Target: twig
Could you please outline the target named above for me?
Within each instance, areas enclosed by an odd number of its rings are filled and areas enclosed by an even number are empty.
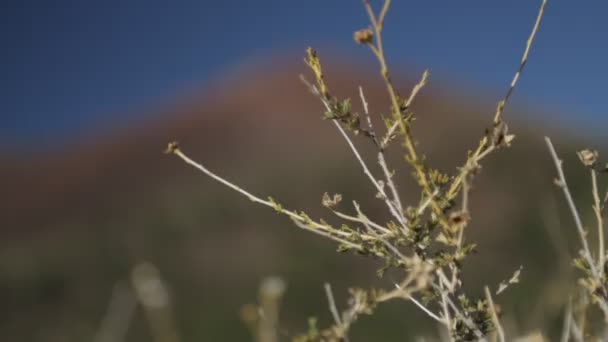
[[[412,296],[408,294],[407,298],[411,301],[424,312],[429,316],[437,321],[441,323],[446,324],[446,321],[442,319],[427,308],[421,303]]]
[[[548,0],[543,0],[537,16],[535,24],[529,37],[518,69],[503,99],[499,103],[497,107],[496,112],[494,119],[495,125],[501,121],[501,116],[505,106],[511,95],[516,86],[522,72],[527,62],[529,53],[539,27],[543,17],[546,4]]]
[[[377,24],[380,30],[382,30],[384,22],[385,17],[387,13],[391,3],[391,0],[386,0],[384,3],[383,7],[377,20]]]
[[[494,118],[494,123],[495,127],[502,122],[502,114],[506,105],[512,94],[518,82],[527,62],[530,51],[543,17],[547,0],[542,0],[542,2],[534,25],[531,33],[527,41],[525,49],[518,69],[515,74],[511,83],[503,99],[498,102]],[[487,136],[484,136],[475,152],[467,161],[461,172],[452,183],[448,192],[448,200],[454,199],[464,180],[471,168],[476,165],[486,156],[490,153],[495,150],[495,145],[490,142]]]
[[[465,215],[469,215],[469,199],[470,185],[466,179],[466,176],[464,182],[463,180],[462,195],[462,213]],[[459,231],[457,243],[457,251],[461,249],[464,239],[464,235],[465,225],[463,225],[463,226],[459,228]]]
[[[571,328],[572,336],[576,342],[584,342],[584,338],[583,333],[576,323],[573,317],[571,315],[570,318],[570,324]]]
[[[387,240],[381,236],[377,235],[375,236],[388,248],[397,256],[404,262],[408,259],[399,251],[397,247],[396,247]],[[370,221],[362,212],[357,202],[353,201],[353,205],[354,205],[361,221],[364,225],[370,234],[375,234],[367,222],[371,222]]]
[[[351,216],[335,210],[331,211],[337,216],[345,220],[346,220],[363,224],[367,224],[371,226],[376,230],[382,233],[383,234],[392,234],[392,232],[388,229],[370,220],[366,217],[364,218]]]
[[[384,173],[386,180],[386,184],[388,185],[392,195],[394,204],[396,205],[403,222],[407,222],[403,214],[403,206],[392,175],[388,168],[385,157],[384,153],[384,149],[380,147],[378,153],[378,162],[382,169]],[[374,137],[374,141],[376,141],[376,136],[371,119],[369,111],[368,103],[366,100],[362,87],[359,87],[359,92],[360,96],[364,109],[364,113],[368,122],[369,130],[373,133]],[[377,142],[376,142],[376,145],[381,146]]]
[[[383,150],[378,153],[378,162],[382,169],[386,179],[386,183],[391,191],[395,205],[400,209],[400,213],[404,222],[408,222],[403,215],[403,208],[398,191],[395,184],[393,178],[393,174],[389,170],[386,161],[385,156]]]
[[[259,308],[260,318],[258,326],[257,337],[258,342],[279,342],[279,326],[280,308],[281,300],[286,290],[287,285],[282,278],[275,276],[271,276],[266,278],[261,282],[259,290],[259,300],[260,304]]]
[[[133,295],[126,285],[121,283],[114,285],[107,310],[98,330],[93,340],[95,342],[119,342],[124,341],[127,331],[136,309],[137,303]]]
[[[134,267],[131,273],[131,281],[137,298],[144,310],[154,341],[159,342],[179,342],[180,340],[175,325],[173,311],[169,294],[164,282],[161,277],[158,268],[151,263],[145,262],[139,264]]]
[[[351,233],[335,230],[336,229],[330,230],[331,227],[311,220],[308,225],[302,223],[307,222],[306,218],[292,211],[282,208],[281,207],[280,212],[290,217],[301,228],[326,237],[344,244],[352,248],[360,250],[363,248],[361,245],[355,244],[340,237],[331,234],[333,233],[345,237],[351,236]],[[269,201],[260,198],[250,193],[238,186],[228,181],[212,172],[202,165],[191,159],[186,155],[176,146],[170,146],[170,152],[174,154],[190,165],[194,167],[213,179],[250,199],[252,201],[277,210],[276,205]],[[363,239],[374,239],[370,236],[364,236]]]
[[[423,73],[421,78],[417,84],[413,88],[407,101],[405,105],[406,110],[410,108],[414,100],[419,92],[426,84],[428,80],[429,72],[427,68]],[[390,141],[394,135],[396,130],[399,126],[399,122],[395,121],[388,130],[380,146],[384,149],[387,147]]]
[[[403,227],[408,227],[405,219],[395,206],[390,200],[386,194],[382,186],[378,182],[372,174],[364,161],[348,135],[337,121],[334,120],[334,123],[342,135],[345,139],[362,167],[364,172],[370,180],[374,185],[379,193],[385,201],[391,213],[398,221]]]
[[[499,339],[500,342],[505,342],[505,336],[503,328],[501,324],[500,323],[492,297],[489,289],[486,285],[485,290],[486,299],[487,299],[492,315],[492,319],[494,323]]]
[[[443,312],[443,319],[448,329],[448,336],[449,334],[450,341],[454,341],[454,337],[452,335],[452,330],[454,327],[454,325],[452,321],[450,311],[449,312],[448,296],[446,292],[443,287],[443,282],[440,278],[440,287],[439,291],[441,296],[441,305]]]
[[[441,293],[442,299],[442,305],[446,304],[453,310],[455,315],[459,317],[467,326],[470,329],[474,332],[480,342],[487,342],[483,334],[470,318],[464,315],[452,300],[446,287],[450,283],[444,275],[439,277],[439,286],[432,284],[435,289]],[[437,270],[436,274],[439,274],[441,270]],[[447,310],[448,315],[450,310]]]
[[[373,10],[369,1],[365,1],[364,4],[370,18],[374,32],[376,44],[368,43],[368,46],[376,56],[380,66],[380,72],[385,84],[391,103],[391,110],[393,119],[397,124],[403,138],[404,146],[406,153],[406,159],[414,170],[414,177],[424,192],[432,198],[433,186],[430,181],[425,168],[416,148],[416,144],[412,136],[411,131],[410,124],[404,120],[400,98],[392,82],[383,48],[382,29],[378,24]],[[442,207],[433,199],[430,205],[440,224],[444,229],[449,230],[450,226],[444,214]],[[385,7],[389,1],[391,0],[385,0]]]
[[[378,145],[378,143],[376,140],[376,135],[371,118],[369,111],[369,106],[364,95],[363,89],[360,85],[359,88],[359,93],[361,101],[363,106],[364,112],[368,126],[368,130],[372,135],[375,143]]]
[[[422,204],[418,207],[417,212],[418,215],[421,215],[431,203],[439,193],[439,191],[437,188],[430,197],[429,195]]]
[[[568,302],[564,315],[563,325],[561,338],[560,341],[563,342],[568,342],[571,333],[572,313],[572,307],[571,298]]]
[[[303,222],[301,220],[293,219],[294,224],[298,227],[303,229],[314,233],[330,239],[335,241],[346,245],[350,247],[358,250],[362,250],[363,248],[361,245],[352,243],[349,241],[340,238],[330,234],[329,232],[321,230],[314,229],[307,225]]]
[[[343,324],[338,311],[330,284],[325,282],[324,287],[328,301],[329,309],[334,319],[336,326],[339,327],[344,328],[344,324]],[[349,341],[346,331],[343,331],[343,335],[342,337],[345,342]]]
[[[403,229],[406,229],[407,225],[407,221],[403,215],[400,209],[395,207],[395,205],[386,194],[386,192],[375,177],[371,172],[353,142],[337,120],[332,120],[335,125],[348,144],[364,172],[376,189],[384,201],[393,217],[402,225]],[[329,112],[333,112],[332,108],[315,85],[310,84],[305,78],[301,77],[301,80],[309,87],[310,91],[318,97]]]
[[[406,293],[400,285],[395,283],[394,286],[395,284],[396,289],[403,291],[407,294],[404,295],[404,299],[410,300],[418,307],[429,316],[435,320],[443,324],[448,325],[445,320],[440,317],[434,313],[420,302],[411,295]]]
[[[562,164],[563,162],[559,158],[549,137],[545,137],[545,141],[548,147],[558,173],[558,179],[556,183],[562,190],[567,201],[569,208],[574,219],[575,223],[584,251],[583,255],[588,263],[593,275],[596,279],[599,278],[599,274],[597,270],[596,264],[593,259],[586,237],[586,233],[579,214],[567,184],[563,171]]]
[[[460,312],[455,304],[450,297],[446,295],[447,302],[449,305],[454,311],[456,315],[457,316],[462,319],[462,321],[466,324],[468,328],[472,329],[478,339],[479,342],[487,342],[487,341],[482,332],[475,325],[471,318],[466,316]]]
[[[342,325],[342,322],[336,305],[332,291],[330,283],[326,283],[325,282],[324,287],[328,301],[329,309],[337,325]]]
[[[583,246],[583,257],[588,264],[591,271],[591,276],[593,280],[598,286],[597,290],[605,291],[605,282],[602,275],[603,264],[598,266],[592,255],[588,244],[586,232],[583,226],[580,216],[568,187],[563,171],[562,162],[559,158],[550,139],[545,136],[545,140],[549,149],[557,170],[559,178],[556,180],[556,184],[561,188],[565,196],[572,215],[574,219],[577,230]],[[592,296],[598,299],[594,301],[603,312],[605,322],[608,322],[608,304],[604,298],[595,294],[595,289],[590,291]],[[601,232],[601,237],[603,241],[603,226],[600,213],[599,223],[598,228]],[[594,193],[597,184],[594,178],[594,174],[592,174],[592,183],[594,183]],[[598,258],[599,261],[603,253],[600,251]],[[599,196],[597,196],[596,203],[598,203]],[[603,248],[603,242],[600,246]],[[599,266],[600,271],[597,270]],[[574,330],[574,325],[572,329]]]
[[[602,205],[600,201],[597,179],[597,172],[591,167],[592,190],[594,201],[593,208],[596,216],[598,233],[598,266],[600,276],[603,276],[604,270],[605,261],[604,234],[604,228],[602,210]]]
[[[401,212],[400,208],[396,208],[394,203],[390,199],[387,195],[383,187],[379,183],[369,169],[352,141],[340,124],[340,123],[334,120],[335,125],[348,144],[359,163],[363,169],[364,173],[369,179],[375,187],[378,192],[386,204],[394,218],[398,220],[398,221],[404,228],[407,227],[407,222],[402,213]]]

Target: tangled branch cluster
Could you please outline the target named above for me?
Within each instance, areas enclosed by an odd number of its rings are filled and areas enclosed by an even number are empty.
[[[219,182],[255,202],[271,208],[288,217],[300,228],[335,241],[340,252],[351,252],[382,261],[383,265],[378,272],[381,277],[387,269],[397,269],[403,277],[390,289],[352,289],[347,308],[341,312],[337,308],[330,286],[325,287],[334,324],[320,330],[312,320],[308,332],[293,339],[297,341],[348,341],[349,329],[360,315],[373,313],[378,304],[396,299],[409,301],[445,328],[451,341],[506,340],[492,296],[500,294],[510,285],[518,282],[521,267],[493,293],[487,286],[484,298],[470,298],[462,286],[461,270],[468,256],[475,251],[475,244],[467,241],[466,232],[472,217],[468,203],[472,183],[481,168],[481,162],[490,154],[510,146],[515,136],[510,134],[503,113],[524,68],[533,42],[541,22],[546,4],[543,0],[520,63],[504,97],[498,102],[491,124],[481,137],[476,148],[468,152],[462,166],[453,174],[445,173],[431,167],[431,163],[418,150],[415,135],[413,102],[428,81],[429,74],[426,70],[407,96],[399,93],[393,84],[383,45],[383,29],[391,1],[385,0],[381,10],[376,14],[368,0],[364,2],[372,26],[355,32],[353,40],[369,49],[377,59],[390,102],[387,109],[390,115],[382,118],[386,127],[378,131],[372,123],[382,115],[369,107],[361,87],[358,92],[364,113],[353,112],[350,100],[334,96],[325,78],[321,61],[316,51],[308,48],[305,62],[315,79],[311,82],[302,77],[308,88],[323,104],[325,118],[332,122],[349,147],[391,218],[387,223],[369,217],[356,201],[346,204],[342,195],[324,193],[321,204],[344,222],[338,227],[322,219],[315,220],[304,212],[288,209],[276,200],[257,196],[217,175],[185,154],[176,143],[169,144],[167,151]],[[601,200],[597,187],[596,153],[592,151],[580,152],[581,160],[591,170],[600,244],[595,259],[586,240],[586,234],[570,195],[558,159],[548,139],[560,176],[557,183],[564,191],[572,209],[584,248],[576,262],[586,275],[581,281],[593,301],[599,305],[608,319],[608,297],[602,214],[608,195]],[[396,173],[388,164],[384,154],[398,142],[420,191],[418,202],[408,205],[402,202],[396,182]],[[382,175],[373,174],[354,143],[352,136],[360,136],[375,146]],[[267,322],[254,331],[259,341],[275,341]],[[578,336],[582,329],[568,313],[568,336]],[[263,315],[249,314],[250,321],[264,321],[264,317],[271,317],[276,324],[276,317],[267,312]]]

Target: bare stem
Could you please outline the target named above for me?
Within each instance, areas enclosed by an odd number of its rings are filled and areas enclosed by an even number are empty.
[[[151,263],[145,262],[139,264],[134,267],[131,273],[131,282],[135,291],[135,295],[142,306],[151,331],[154,342],[178,342],[180,341],[174,320],[173,310],[168,290],[163,280],[160,275],[160,271]]]
[[[361,245],[353,243],[342,238],[351,236],[351,233],[333,229],[328,225],[309,220],[302,216],[292,211],[286,209],[280,208],[280,212],[290,217],[299,227],[312,232],[318,234],[336,241],[358,250],[362,249]],[[194,167],[213,179],[250,199],[252,201],[274,209],[279,210],[274,203],[267,200],[264,200],[250,193],[238,186],[228,181],[212,172],[202,165],[194,161],[177,148],[173,148],[171,152],[176,155],[188,164]],[[364,236],[363,239],[374,239],[372,236]],[[309,224],[304,224],[305,221]],[[335,235],[337,235],[343,236],[341,237]]]
[[[568,302],[564,315],[563,325],[562,329],[562,333],[561,337],[560,342],[568,342],[570,338],[571,333],[572,315],[572,305],[571,298]]]
[[[452,335],[452,330],[454,327],[451,317],[450,310],[449,311],[448,297],[447,292],[443,289],[443,285],[440,286],[441,301],[441,305],[443,312],[443,320],[444,320],[448,330],[448,334],[450,339],[450,341],[454,341],[454,339]],[[440,280],[440,284],[442,284],[442,280]]]
[[[424,166],[416,148],[416,144],[411,133],[410,123],[403,119],[403,109],[400,103],[400,98],[392,82],[384,52],[382,34],[382,27],[378,25],[374,12],[369,1],[365,1],[365,6],[371,21],[375,36],[376,41],[376,45],[368,44],[373,53],[375,54],[380,65],[380,73],[384,80],[391,103],[391,110],[393,119],[397,125],[403,138],[403,145],[406,151],[406,156],[409,163],[415,171],[415,177],[418,183],[423,190],[431,199],[430,205],[438,220],[443,228],[449,229],[449,224],[446,219],[441,206],[432,198],[432,194],[435,190],[429,179]],[[390,0],[385,0],[385,8],[389,2],[390,4]]]
[[[410,108],[414,100],[419,92],[426,84],[428,80],[429,72],[427,69],[423,73],[421,78],[417,84],[413,88],[407,101],[405,105],[406,110]],[[381,148],[385,149],[394,135],[396,130],[399,126],[399,122],[394,122],[388,130],[383,140],[382,139]]]
[[[594,202],[593,208],[596,216],[598,233],[598,268],[601,276],[603,273],[605,262],[604,231],[604,227],[602,211],[602,202],[601,204],[599,193],[597,181],[597,172],[593,169],[591,169],[592,189],[593,196]]]
[[[337,326],[343,326],[342,321],[336,305],[330,283],[326,283],[325,282],[324,287],[328,301],[329,308],[330,312],[332,315]],[[346,336],[344,338],[347,340]]]
[[[137,302],[133,294],[125,284],[116,284],[113,289],[108,307],[106,313],[96,334],[93,340],[95,342],[119,342],[124,341],[137,306]]]
[[[499,103],[497,107],[495,115],[494,122],[497,123],[501,121],[501,116],[505,106],[511,95],[516,86],[521,74],[527,63],[529,53],[531,49],[534,40],[541,23],[543,17],[546,4],[548,0],[543,0],[537,16],[536,21],[533,28],[531,33],[527,41],[525,49],[518,69],[503,99]]]
[[[411,301],[426,314],[435,320],[443,324],[446,324],[446,322],[434,313],[411,295],[407,295],[407,299]]]
[[[390,7],[391,1],[392,0],[386,0],[384,3],[383,7],[377,20],[377,24],[380,30],[382,30],[384,22],[385,17]]]
[[[376,235],[377,239],[379,240],[401,260],[405,262],[407,259],[396,247],[387,240],[381,236]],[[370,234],[374,235],[375,233],[367,222],[371,222],[362,212],[358,203],[352,201],[355,207],[358,214],[359,219],[364,225]]]
[[[407,229],[407,221],[403,215],[401,206],[397,207],[396,203],[393,203],[387,195],[384,189],[369,169],[367,165],[354,144],[348,135],[337,120],[332,120],[334,124],[346,141],[362,168],[364,172],[376,189],[387,206],[391,214],[401,225],[403,230]],[[317,87],[311,84],[302,77],[302,80],[309,88],[312,93],[318,96],[328,112],[333,112],[332,108]],[[364,106],[367,107],[367,103],[364,101]],[[371,118],[369,122],[371,126]]]
[[[573,339],[577,342],[584,342],[584,338],[582,330],[578,325],[572,316],[570,316],[570,323],[572,335]]]
[[[331,211],[337,216],[345,220],[349,221],[368,225],[372,227],[377,231],[383,234],[384,234],[388,235],[393,233],[388,229],[372,221],[366,217],[364,218],[351,216],[335,210]]]
[[[498,337],[500,342],[504,342],[506,341],[504,331],[501,324],[500,323],[492,297],[489,289],[486,285],[485,290],[486,299],[487,299],[492,315],[492,319],[496,328],[497,334],[498,332]]]
[[[562,162],[559,158],[549,137],[545,137],[545,140],[548,147],[558,173],[558,178],[556,183],[562,190],[566,199],[575,223],[584,251],[583,256],[588,263],[593,275],[596,279],[599,278],[599,274],[597,270],[596,263],[593,259],[586,237],[587,234],[583,226],[580,216],[573,199],[568,186],[563,171]]]
[[[372,133],[374,137],[374,142],[376,139],[375,132],[373,127],[373,123],[369,112],[369,105],[364,95],[363,89],[360,85],[359,88],[359,93],[361,101],[363,106],[364,112],[368,126],[369,131]]]
[[[511,83],[503,99],[498,102],[494,118],[494,123],[495,127],[502,122],[502,114],[506,105],[512,94],[519,80],[527,62],[530,51],[543,17],[547,0],[542,0],[542,2],[534,25],[526,44],[519,67],[515,74]],[[484,136],[481,140],[478,147],[471,157],[469,157],[461,172],[452,183],[448,192],[448,200],[451,200],[455,198],[464,180],[471,168],[478,164],[482,159],[490,153],[495,150],[495,146],[489,140],[487,136]]]
[[[384,149],[380,146],[378,153],[378,162],[382,169],[385,175],[386,183],[389,187],[392,196],[392,200],[397,207],[401,216],[402,216],[404,223],[407,220],[403,216],[403,206],[395,183],[393,179],[393,174],[389,171],[387,163],[385,157]],[[373,125],[370,116],[368,103],[364,95],[362,87],[359,87],[359,92],[360,96],[364,109],[364,113],[366,117],[370,131],[374,134],[374,140],[376,141],[375,133],[373,129]],[[376,142],[377,146],[379,144]]]
[[[338,122],[334,120],[334,123],[348,144],[363,169],[365,175],[367,175],[370,180],[373,184],[380,195],[384,200],[389,210],[393,216],[404,228],[407,227],[407,223],[401,211],[396,208],[394,203],[392,203],[386,194],[385,190],[379,183],[369,169],[351,139]]]

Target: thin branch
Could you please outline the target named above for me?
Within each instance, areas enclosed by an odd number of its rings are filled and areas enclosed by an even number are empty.
[[[451,185],[447,193],[447,198],[450,200],[454,199],[457,195],[459,190],[461,189],[466,178],[471,172],[473,170],[478,167],[480,162],[488,155],[492,152],[496,150],[496,145],[488,145],[487,136],[484,136],[477,149],[473,155],[466,161],[464,167],[462,167],[460,172]]]
[[[384,20],[387,13],[389,9],[391,2],[391,0],[385,0],[383,7],[377,20],[377,24],[379,28],[379,30],[382,30],[384,24]]]
[[[465,179],[462,184],[463,184],[462,191],[462,211],[464,215],[468,215],[469,213],[469,199],[470,185],[466,179],[466,176]],[[457,244],[457,250],[460,250],[464,241],[464,233],[466,226],[466,224],[459,228],[459,230]]]
[[[601,298],[601,300],[598,300],[597,303],[604,315],[604,319],[605,323],[608,323],[608,304],[607,304],[605,299]]]
[[[378,153],[378,162],[382,169],[385,175],[386,183],[391,191],[392,199],[398,210],[401,217],[404,222],[407,222],[403,214],[403,206],[395,183],[392,175],[388,168],[384,153],[384,149],[380,147]],[[374,140],[377,146],[381,146],[376,140],[376,136],[369,111],[369,107],[362,88],[363,87],[359,87],[359,92],[364,111],[368,124],[369,129],[374,136]]]
[[[417,214],[420,215],[422,214],[435,198],[439,193],[439,189],[436,189],[431,196],[428,196],[422,204],[418,207]]]
[[[377,238],[379,240],[388,248],[398,257],[404,262],[408,259],[399,251],[397,247],[396,247],[387,240],[381,236],[379,235],[375,235]],[[359,217],[364,225],[367,229],[370,234],[375,234],[367,222],[371,222],[369,220],[362,212],[359,205],[354,200],[353,203],[358,213]]]
[[[593,207],[596,217],[597,222],[598,238],[598,268],[601,277],[604,273],[605,257],[605,249],[604,245],[605,241],[604,234],[604,227],[602,211],[602,205],[600,201],[597,179],[597,172],[591,167],[592,190],[594,201]]]
[[[487,299],[492,315],[492,319],[497,331],[499,340],[500,342],[504,342],[506,341],[504,331],[502,326],[500,323],[492,297],[489,289],[486,285],[485,290],[486,299]]]
[[[137,306],[137,302],[133,294],[125,284],[119,284],[114,285],[107,310],[98,330],[93,339],[94,342],[119,342],[124,341]]]
[[[168,290],[158,268],[154,265],[146,261],[135,266],[131,272],[131,282],[137,299],[144,309],[145,316],[148,322],[154,342],[177,342],[181,341],[176,328],[171,300]]]
[[[261,342],[280,342],[280,337],[279,326],[280,308],[281,300],[286,290],[286,283],[282,278],[275,276],[271,276],[262,280],[258,290],[259,296],[259,314],[261,319],[258,320],[257,337],[256,341]]]
[[[584,338],[583,333],[580,328],[576,323],[573,317],[571,315],[570,317],[570,324],[571,328],[572,336],[576,342],[584,342]]]
[[[390,172],[387,165],[385,157],[382,151],[378,153],[378,163],[381,167],[385,176],[386,182],[390,190],[393,197],[393,202],[394,200],[396,206],[400,209],[402,214],[403,208],[402,203],[395,183],[393,178],[394,174]],[[406,220],[404,217],[403,219],[405,222]],[[400,215],[403,216],[403,214]]]
[[[345,240],[333,235],[330,233],[322,230],[314,229],[307,225],[303,222],[297,219],[293,219],[294,224],[298,227],[303,229],[314,233],[330,239],[350,247],[351,248],[359,250],[362,250],[363,248],[361,245],[352,243],[352,242]]]
[[[559,158],[549,137],[545,137],[545,141],[548,147],[558,173],[558,179],[556,183],[562,190],[567,201],[569,208],[574,219],[575,223],[584,251],[584,257],[589,264],[592,273],[596,279],[600,276],[597,270],[596,264],[593,259],[587,240],[586,235],[587,235],[584,228],[579,214],[567,184],[563,171],[562,164],[563,162]]]
[[[572,314],[572,307],[571,298],[568,302],[564,315],[563,326],[562,333],[560,341],[563,342],[568,342],[571,334]]]
[[[369,106],[367,101],[364,95],[363,89],[360,85],[359,87],[359,93],[361,101],[363,106],[364,112],[368,126],[369,133],[370,132],[373,136],[375,142],[377,146],[378,144],[376,140],[376,135],[374,130],[373,125],[369,111]]]
[[[496,128],[502,121],[502,114],[506,105],[512,94],[518,82],[527,62],[530,51],[543,17],[547,0],[542,0],[542,2],[534,25],[531,33],[527,41],[525,49],[518,69],[515,74],[511,83],[503,99],[498,102],[494,118],[494,124]],[[487,136],[484,136],[475,152],[467,161],[461,172],[452,183],[448,192],[448,200],[454,199],[464,180],[471,167],[477,165],[483,158],[496,149],[495,145],[490,143]]]
[[[332,120],[338,130],[344,138],[361,166],[364,172],[376,189],[384,201],[393,217],[402,225],[403,229],[406,229],[407,225],[407,221],[401,212],[389,198],[381,185],[371,172],[353,142],[337,120]],[[317,88],[317,87],[309,83],[305,78],[301,77],[301,79],[309,88],[312,93],[318,96],[328,112],[333,112],[333,111],[330,105]]]
[[[447,305],[453,310],[455,315],[459,317],[465,324],[469,328],[473,331],[480,342],[487,342],[483,334],[470,318],[464,315],[452,300],[449,295],[448,289],[445,288],[450,284],[445,275],[439,277],[439,286],[432,284],[433,287],[441,294],[442,300],[442,305]],[[441,271],[439,268],[436,273],[440,275]],[[444,309],[445,313],[449,314],[449,310]]]
[[[430,317],[437,321],[438,322],[447,325],[446,321],[434,313],[411,295],[406,292],[400,285],[395,283],[394,286],[395,284],[396,289],[403,291],[406,293],[403,297],[407,300],[410,300],[425,313]]]
[[[410,108],[414,100],[419,92],[427,83],[429,74],[429,70],[427,68],[423,73],[421,78],[417,84],[413,88],[407,101],[405,105],[406,110]],[[394,135],[396,130],[399,126],[399,122],[394,122],[388,130],[383,140],[382,141],[381,146],[383,149],[387,147],[388,144]]]
[[[370,220],[366,217],[364,218],[351,216],[335,210],[331,211],[337,216],[345,220],[358,223],[370,225],[372,227],[383,234],[392,234],[392,232],[388,229]]]
[[[264,200],[250,193],[238,186],[228,181],[212,172],[202,165],[198,163],[186,156],[179,148],[175,148],[170,151],[179,157],[188,164],[198,169],[213,179],[230,188],[235,191],[240,193],[245,196],[252,201],[269,207],[274,208],[274,206],[270,201]],[[286,211],[287,215],[300,220],[300,216],[294,213],[290,213]]]
[[[334,123],[340,132],[347,142],[353,153],[359,162],[364,172],[368,177],[384,200],[389,209],[391,213],[398,221],[403,227],[407,227],[407,223],[402,215],[395,206],[390,200],[386,194],[382,186],[378,182],[369,169],[356,148],[348,135],[337,121],[334,120]]]
[[[314,221],[308,220],[304,217],[292,211],[280,207],[280,212],[290,217],[295,222],[297,226],[304,229],[342,243],[352,248],[359,250],[363,249],[362,245],[355,244],[340,237],[330,234],[332,233],[348,238],[351,234],[351,233],[333,229],[329,226]],[[177,156],[187,163],[205,174],[215,180],[250,199],[252,201],[277,210],[276,204],[266,200],[264,200],[250,193],[238,186],[228,181],[212,172],[202,165],[196,162],[183,153],[177,146],[170,146],[169,151]],[[364,236],[363,239],[374,239],[372,236]],[[304,222],[308,222],[310,224],[304,224]]]
[[[392,82],[383,48],[383,40],[381,32],[381,27],[379,27],[371,5],[369,1],[365,1],[364,4],[370,18],[375,37],[376,45],[370,42],[367,45],[376,56],[380,66],[380,73],[385,83],[386,87],[391,103],[391,111],[393,119],[397,124],[403,138],[403,145],[406,152],[406,159],[414,170],[414,177],[424,192],[429,196],[434,192],[433,186],[430,181],[425,168],[416,148],[416,144],[412,136],[411,131],[410,123],[403,119],[402,104],[399,95]],[[430,205],[439,222],[444,229],[449,230],[450,226],[446,218],[442,207],[432,199]]]
[[[369,17],[373,27],[378,30],[380,28],[377,21],[376,16],[369,0],[364,0],[364,4]],[[385,5],[388,1],[389,3],[389,0],[385,0]]]
[[[454,341],[454,337],[452,335],[452,330],[454,327],[454,325],[452,321],[448,303],[448,296],[446,291],[444,289],[443,282],[440,278],[440,290],[439,290],[441,297],[441,305],[443,312],[443,319],[447,327],[450,340],[450,341]]]
[[[410,295],[409,294],[406,298],[413,302],[413,303],[429,316],[437,321],[441,323],[446,324],[445,320],[442,319],[427,308],[420,302]]]
[[[325,282],[324,287],[328,301],[329,309],[332,315],[337,326],[343,326],[342,321],[336,305],[330,283],[326,283]]]
[[[456,315],[457,316],[462,319],[462,321],[466,324],[468,328],[472,329],[478,339],[479,342],[487,342],[487,341],[482,332],[475,325],[471,318],[466,316],[460,312],[455,304],[451,299],[450,297],[446,295],[446,298],[449,305],[454,311]]]
[[[436,270],[436,274],[438,275],[439,279],[443,281],[443,284],[447,286],[447,289],[449,293],[453,293],[455,289],[455,284],[449,281],[447,277],[443,271],[444,270],[440,268]]]
[[[537,32],[542,20],[547,0],[543,0],[537,16],[535,24],[529,37],[518,69],[514,76],[509,88],[506,93],[504,97],[499,103],[497,107],[494,119],[494,123],[496,124],[500,122],[502,113],[506,104],[514,90],[516,86],[521,74],[527,63],[528,57],[530,51]]]

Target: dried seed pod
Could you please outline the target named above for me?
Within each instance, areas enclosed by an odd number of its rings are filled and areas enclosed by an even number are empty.
[[[577,154],[583,165],[584,165],[588,167],[594,167],[597,162],[598,156],[599,158],[599,153],[594,150],[587,149],[577,152]]]
[[[169,143],[164,151],[165,154],[171,154],[176,152],[179,148],[179,144],[177,141],[173,141]]]
[[[368,28],[364,29],[362,29],[354,33],[354,40],[359,44],[371,44],[373,41],[373,32]]]

